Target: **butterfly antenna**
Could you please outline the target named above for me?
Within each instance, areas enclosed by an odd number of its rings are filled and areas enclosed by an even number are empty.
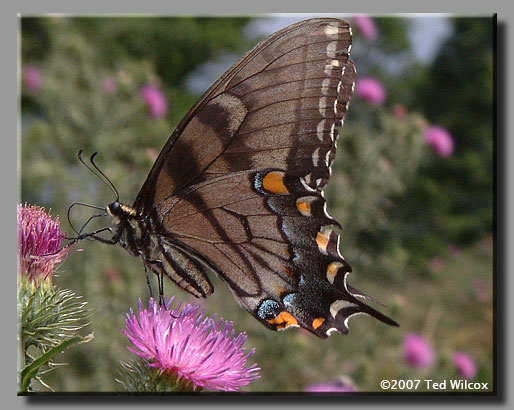
[[[92,160],[97,153],[93,154],[90,160],[94,166],[100,173],[99,175],[95,170],[85,163],[85,162],[82,158],[83,149],[80,149],[78,153],[78,158],[81,163],[96,176],[106,184],[116,196],[116,201],[118,201],[119,197],[118,193],[117,192],[112,185],[112,184],[108,178],[102,173],[94,163]],[[109,183],[105,181],[105,180],[109,181]]]
[[[78,233],[80,235],[82,235],[83,232],[86,227],[93,219],[104,216],[108,216],[107,215],[106,213],[101,213],[97,214],[91,215],[88,219],[82,226]]]
[[[100,169],[96,164],[94,161],[95,156],[99,153],[96,152],[91,156],[90,161],[91,163],[94,167],[104,178],[108,183],[109,184],[111,189],[115,195],[116,197],[116,202],[119,201],[119,194],[117,190],[112,182]]]
[[[78,235],[80,235],[78,231],[76,230],[71,221],[70,216],[70,212],[72,208],[75,204],[73,204],[68,208],[67,215],[68,222],[74,232]]]

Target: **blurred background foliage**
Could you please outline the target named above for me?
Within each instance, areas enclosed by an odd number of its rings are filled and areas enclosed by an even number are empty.
[[[237,305],[226,285],[214,278],[215,294],[205,301],[197,301],[167,283],[166,294],[176,294],[179,300],[203,304],[208,314],[219,313],[249,335],[248,346],[256,346],[255,359],[262,368],[262,378],[250,384],[246,391],[302,391],[306,385],[346,378],[360,391],[380,391],[380,379],[432,378],[437,381],[460,376],[451,355],[460,350],[472,357],[478,371],[472,380],[492,383],[493,328],[492,293],[493,257],[493,18],[450,18],[451,31],[430,63],[415,60],[409,34],[410,18],[376,18],[374,37],[355,23],[352,53],[360,77],[378,78],[386,92],[385,102],[376,103],[354,95],[342,131],[332,176],[326,191],[329,213],[342,223],[341,251],[353,267],[352,284],[386,304],[385,310],[402,325],[393,329],[367,318],[352,320],[349,336],[333,336],[321,343],[312,335],[297,329],[279,333],[268,331]],[[78,162],[76,154],[81,147],[88,154],[98,151],[97,163],[118,188],[122,201],[131,204],[170,132],[199,97],[188,86],[204,68],[228,55],[241,56],[260,39],[247,35],[251,18],[72,18],[56,16],[21,18],[21,201],[51,208],[71,236],[65,213],[71,203],[78,201],[103,206],[114,199],[105,185]],[[95,340],[63,355],[62,361],[70,364],[48,374],[47,382],[57,391],[119,391],[122,387],[116,381],[119,360],[131,360],[121,329],[127,309],[136,306],[137,298],[148,298],[142,265],[120,248],[87,241],[62,265],[56,282],[83,296],[93,310],[90,329],[95,331]],[[432,364],[419,367],[406,360],[402,339],[411,332],[421,335],[436,353]],[[443,127],[451,133],[456,149],[448,156],[440,156],[423,135],[432,123]],[[146,85],[159,89],[168,107],[164,115],[154,115],[140,90]],[[88,218],[91,210],[76,206],[71,216],[77,227]]]

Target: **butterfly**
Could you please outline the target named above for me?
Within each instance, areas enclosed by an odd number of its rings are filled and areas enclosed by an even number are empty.
[[[359,314],[368,314],[387,324],[397,326],[396,322],[363,302],[373,299],[346,283],[351,267],[339,252],[339,236],[334,230],[340,224],[327,214],[323,190],[329,179],[336,150],[336,140],[354,88],[356,73],[354,64],[349,58],[352,38],[350,26],[341,19],[317,18],[293,24],[266,38],[245,55],[213,84],[180,122],[164,146],[132,206],[120,203],[117,198],[106,207],[113,223],[109,240],[95,233],[87,235],[107,243],[120,245],[143,262],[145,268],[159,275],[161,292],[164,275],[179,287],[197,297],[206,297],[214,291],[206,272],[206,265],[228,284],[239,304],[269,329],[278,330],[299,326],[324,339],[334,331],[347,334],[349,317]]]

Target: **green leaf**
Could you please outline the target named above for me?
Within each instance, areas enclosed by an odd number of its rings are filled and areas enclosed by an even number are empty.
[[[32,379],[37,373],[40,367],[46,364],[56,355],[61,352],[65,350],[69,347],[74,344],[82,341],[87,342],[91,340],[89,336],[84,338],[80,336],[76,336],[62,342],[48,351],[28,365],[22,370],[21,381],[22,383],[20,391],[22,393],[26,393]]]

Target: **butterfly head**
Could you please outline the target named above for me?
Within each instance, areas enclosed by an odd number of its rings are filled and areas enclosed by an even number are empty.
[[[119,202],[116,200],[107,205],[106,209],[109,215],[113,216],[113,217],[121,220],[126,218],[135,217],[136,213],[135,209]]]
[[[118,201],[114,201],[109,204],[108,203],[107,209],[108,213],[114,216],[120,216],[122,212],[121,205]]]

